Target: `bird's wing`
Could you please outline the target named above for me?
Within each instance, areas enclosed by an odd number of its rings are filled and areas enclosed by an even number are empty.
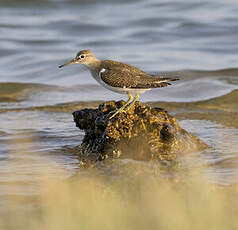
[[[122,63],[114,62],[114,64],[111,60],[110,63],[104,63],[99,72],[99,74],[103,82],[113,87],[126,88],[134,88],[141,89],[163,87],[170,85],[172,85],[168,82],[174,79],[170,78],[164,78],[157,76],[151,76],[148,74],[135,67]]]

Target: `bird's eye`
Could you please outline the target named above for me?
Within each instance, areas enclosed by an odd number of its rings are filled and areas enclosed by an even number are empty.
[[[80,58],[83,59],[86,57],[83,55],[81,55]]]

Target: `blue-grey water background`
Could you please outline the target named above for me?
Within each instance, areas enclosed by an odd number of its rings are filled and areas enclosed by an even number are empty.
[[[204,152],[193,153],[193,164],[202,164],[207,166],[205,173],[212,182],[227,185],[237,182],[238,138],[238,71],[237,67],[238,57],[238,2],[234,0],[176,0],[172,1],[154,0],[103,0],[20,0],[0,0],[0,184],[1,208],[7,203],[6,197],[13,195],[32,195],[40,193],[39,182],[43,170],[47,167],[49,177],[60,179],[69,177],[79,169],[78,157],[67,154],[67,146],[77,146],[83,138],[83,133],[76,128],[73,122],[71,112],[84,107],[95,107],[99,101],[126,99],[125,96],[108,91],[98,85],[83,66],[75,65],[62,69],[57,66],[73,58],[80,49],[91,49],[99,59],[112,59],[129,63],[151,73],[180,76],[181,80],[172,87],[151,91],[141,96],[142,101],[155,104],[165,108],[176,117],[183,128],[194,133],[211,147]]]

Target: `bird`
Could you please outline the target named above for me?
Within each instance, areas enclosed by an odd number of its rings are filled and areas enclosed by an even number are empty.
[[[143,71],[138,68],[128,64],[116,61],[110,60],[103,60],[97,59],[95,55],[89,50],[82,50],[77,53],[75,58],[59,66],[59,68],[73,64],[81,64],[87,67],[96,81],[105,88],[120,94],[128,94],[128,99],[125,104],[110,116],[109,119],[111,119],[119,113],[128,111],[135,103],[139,98],[139,94],[143,93],[152,89],[152,88],[156,88],[165,87],[171,85],[170,81],[176,81],[180,79],[178,78],[163,77],[156,75],[152,75]],[[132,95],[132,94],[134,94],[134,99]]]

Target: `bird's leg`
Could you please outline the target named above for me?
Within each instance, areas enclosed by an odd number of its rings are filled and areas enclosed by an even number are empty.
[[[111,119],[116,115],[121,112],[126,111],[124,110],[131,101],[133,98],[133,97],[128,91],[128,96],[129,98],[125,104],[112,115],[109,119]]]
[[[133,100],[127,107],[125,110],[126,111],[128,111],[133,105],[134,107],[134,105],[137,99],[138,101],[139,97],[139,94],[135,94],[135,96]]]

